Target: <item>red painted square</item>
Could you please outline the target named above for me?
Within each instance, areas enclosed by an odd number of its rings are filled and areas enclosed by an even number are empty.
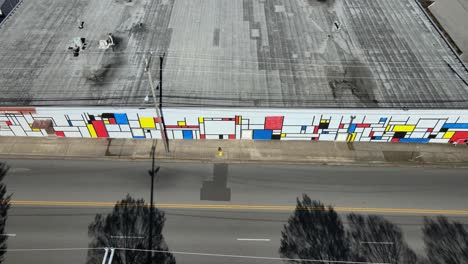
[[[61,137],[65,137],[65,135],[63,131],[57,131],[55,132],[56,136]]]
[[[343,129],[345,124],[340,124],[339,127],[339,129]]]
[[[357,124],[357,126],[355,127],[360,128],[366,128],[370,127],[370,124]]]
[[[205,140],[206,139],[206,135],[205,134],[201,134],[200,137],[201,140]]]
[[[400,138],[392,138],[391,142],[399,142],[400,140]]]
[[[427,132],[431,133],[429,132],[433,132],[434,129],[432,128],[428,128],[427,131]]]
[[[11,126],[12,124],[12,122],[11,121],[7,121],[5,122],[7,126]]]
[[[154,118],[155,123],[159,123],[159,118],[157,117]],[[161,120],[163,123],[164,120],[161,116]]]
[[[369,137],[373,137],[375,132],[373,131],[372,130],[369,134]]]
[[[96,132],[97,136],[97,137],[102,138],[107,138],[109,137],[103,121],[99,120],[95,120],[91,122]]]
[[[318,134],[319,126],[315,126],[314,129],[313,134]]]
[[[116,122],[115,118],[109,118],[109,123],[112,124],[116,124]]]
[[[236,136],[234,135],[229,135],[228,138],[231,139],[236,139]]]
[[[268,130],[282,130],[283,123],[284,119],[284,116],[271,116],[265,118],[265,129]]]
[[[455,132],[455,133],[450,140],[450,142],[455,142],[464,141],[462,140],[468,139],[468,131],[457,131],[459,132]]]
[[[235,119],[235,121],[236,125],[240,125],[240,116],[236,116]]]

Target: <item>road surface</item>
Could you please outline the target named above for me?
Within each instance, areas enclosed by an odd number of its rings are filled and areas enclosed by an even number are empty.
[[[179,263],[283,263],[274,259],[255,259],[248,256],[277,258],[281,231],[295,204],[296,197],[306,193],[313,198],[338,207],[343,215],[349,211],[362,210],[366,213],[381,214],[401,226],[411,247],[419,253],[423,251],[420,230],[423,216],[435,213],[447,213],[453,219],[468,224],[468,187],[466,171],[462,169],[363,167],[229,165],[227,187],[231,189],[231,201],[200,201],[200,191],[203,181],[213,179],[213,164],[162,163],[156,187],[156,201],[165,210],[167,218],[164,234],[171,250],[180,252],[174,255]],[[8,160],[11,169],[5,180],[9,192],[13,193],[13,205],[8,218],[7,233],[13,235],[8,242],[8,249],[58,249],[53,251],[10,251],[7,255],[7,263],[85,263],[87,251],[79,249],[88,247],[87,227],[96,214],[109,212],[113,203],[128,194],[148,200],[150,179],[147,172],[150,166],[149,162],[110,161]],[[203,253],[199,255],[190,255],[186,253]],[[61,250],[65,248],[74,248],[74,250]],[[455,212],[446,210],[460,210]]]

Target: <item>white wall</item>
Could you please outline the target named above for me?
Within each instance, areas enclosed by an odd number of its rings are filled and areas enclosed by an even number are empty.
[[[353,141],[442,143],[457,142],[461,143],[468,138],[468,110],[412,110],[408,111],[393,109],[288,109],[208,108],[204,109],[186,108],[166,108],[164,114],[168,137],[172,139],[273,139],[290,140]],[[70,137],[154,138],[162,138],[154,109],[98,108],[39,108],[16,108],[12,110],[7,108],[0,108],[0,136],[47,136],[47,130],[32,127],[34,121],[51,119],[53,123],[54,135]]]

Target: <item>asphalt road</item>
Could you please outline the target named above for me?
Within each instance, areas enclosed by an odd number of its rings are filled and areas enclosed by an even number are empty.
[[[337,167],[241,165],[230,165],[227,184],[232,193],[230,201],[200,201],[200,190],[203,181],[211,179],[213,174],[213,164],[162,163],[156,187],[156,202],[163,205],[167,218],[164,233],[170,249],[181,253],[175,255],[178,263],[282,263],[278,260],[268,259],[238,258],[244,256],[278,257],[279,240],[282,227],[291,213],[288,209],[270,209],[266,206],[294,206],[296,197],[306,193],[313,198],[342,208],[344,214],[352,208],[373,208],[367,212],[383,214],[402,228],[410,246],[422,254],[421,227],[423,213],[416,209],[433,210],[468,210],[467,173],[464,169]],[[104,204],[81,206],[64,205],[63,202],[114,202],[129,194],[149,200],[149,189],[150,179],[147,173],[150,164],[146,162],[103,161],[8,160],[12,168],[5,181],[14,201],[30,201],[22,205],[13,205],[9,215],[6,233],[17,235],[9,238],[8,249],[49,249],[84,248],[88,247],[87,225],[93,221],[95,214],[109,212],[112,208]],[[10,251],[7,255],[7,263],[85,263],[86,249],[48,251]],[[454,214],[449,216],[468,225],[468,216]],[[410,209],[405,213],[388,213],[389,208]],[[33,201],[57,201],[57,206],[43,203],[32,205]],[[237,256],[187,255],[192,252]],[[193,208],[219,204],[220,209]],[[223,205],[242,205],[240,209],[232,209]],[[262,239],[262,241],[247,241],[241,239]],[[247,206],[261,206],[257,210]]]

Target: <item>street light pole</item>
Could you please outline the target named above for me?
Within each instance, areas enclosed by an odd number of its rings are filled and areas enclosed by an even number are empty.
[[[167,138],[167,134],[164,126],[163,123],[161,111],[161,103],[158,108],[158,104],[156,98],[156,93],[152,77],[150,66],[150,61],[147,57],[145,60],[145,72],[147,72],[150,86],[152,92],[156,114],[158,119],[158,123],[160,128],[162,138],[166,152],[169,153],[169,146]],[[161,92],[160,90],[160,94],[161,96]]]
[[[148,172],[151,177],[151,183],[150,200],[150,204],[149,227],[148,250],[148,264],[152,264],[153,246],[152,240],[153,234],[153,223],[154,201],[154,178],[160,169],[160,167],[155,168],[155,144],[154,146],[153,144],[151,153],[152,157],[152,169],[148,171]]]

